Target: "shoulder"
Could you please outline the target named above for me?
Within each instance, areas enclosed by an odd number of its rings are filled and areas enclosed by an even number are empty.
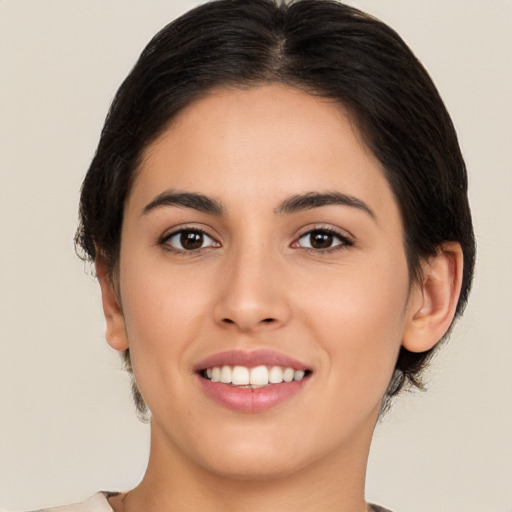
[[[380,506],[372,504],[369,504],[370,510],[372,512],[393,512],[389,510]]]
[[[107,497],[116,494],[114,493],[101,492],[94,495],[82,503],[71,504],[71,505],[43,509],[33,512],[113,512],[113,511],[108,502]],[[369,504],[371,512],[391,512],[391,511],[377,505]]]
[[[43,509],[35,512],[113,512],[106,498],[113,493],[99,492],[83,502],[69,505]]]

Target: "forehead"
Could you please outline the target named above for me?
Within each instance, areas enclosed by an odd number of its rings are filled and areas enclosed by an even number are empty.
[[[335,190],[379,202],[393,199],[380,164],[364,143],[356,126],[344,108],[331,100],[306,94],[296,89],[278,85],[267,85],[244,89],[217,89],[183,109],[167,128],[146,150],[131,195],[148,201],[167,188],[195,191],[218,197],[227,202],[261,196],[270,198],[304,192]]]

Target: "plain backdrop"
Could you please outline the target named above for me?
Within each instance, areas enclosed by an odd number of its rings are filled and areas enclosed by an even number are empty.
[[[148,448],[148,427],[137,420],[131,401],[129,382],[118,357],[105,343],[98,285],[75,256],[72,241],[76,224],[79,187],[93,154],[107,109],[116,90],[150,37],[167,22],[199,2],[183,0],[0,0],[0,507],[4,511],[18,511],[82,500],[99,490],[127,490],[136,484],[144,472]],[[376,431],[368,473],[367,498],[399,512],[512,512],[512,202],[512,0],[364,0],[349,2],[385,20],[403,36],[432,75],[455,122],[470,174],[470,195],[478,244],[478,260],[474,288],[469,307],[448,345],[440,351],[429,374],[429,392],[403,396]]]

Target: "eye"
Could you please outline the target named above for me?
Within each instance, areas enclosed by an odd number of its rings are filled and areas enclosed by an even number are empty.
[[[338,246],[350,246],[354,244],[346,237],[332,230],[326,229],[314,229],[301,236],[293,246],[297,247],[321,250],[327,250],[332,249]]]
[[[203,231],[196,229],[182,229],[167,236],[162,240],[162,244],[168,245],[178,251],[190,251],[199,250],[208,247],[218,247],[221,245],[214,240]]]

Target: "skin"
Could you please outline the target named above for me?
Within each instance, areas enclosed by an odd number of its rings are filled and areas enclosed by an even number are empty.
[[[411,284],[403,244],[402,224],[397,204],[379,163],[363,143],[354,124],[340,106],[284,86],[266,85],[254,88],[217,90],[186,108],[148,149],[125,207],[118,280],[115,287],[101,258],[97,264],[107,326],[107,341],[118,350],[130,349],[135,378],[151,413],[151,452],[147,473],[137,489],[110,499],[114,510],[249,511],[290,510],[362,512],[366,509],[364,486],[367,457],[379,409],[402,345],[417,352],[433,347],[450,325],[461,284],[462,254],[454,242],[440,247],[438,255],[423,264],[423,282]],[[230,349],[249,351],[264,348],[288,355],[306,363],[313,372],[299,393],[274,408],[257,413],[234,411],[215,402],[203,392],[193,367],[207,356]],[[276,211],[283,202],[298,193],[342,193],[363,202],[370,211],[348,204],[331,204],[288,213]],[[155,199],[169,190],[203,194],[221,203],[223,216],[177,205],[161,205],[144,212]],[[179,237],[163,241],[164,236],[184,228],[205,230],[209,238],[200,250],[173,252],[171,242],[179,248]],[[345,238],[332,237],[333,250],[308,248],[312,229],[332,229]]]

